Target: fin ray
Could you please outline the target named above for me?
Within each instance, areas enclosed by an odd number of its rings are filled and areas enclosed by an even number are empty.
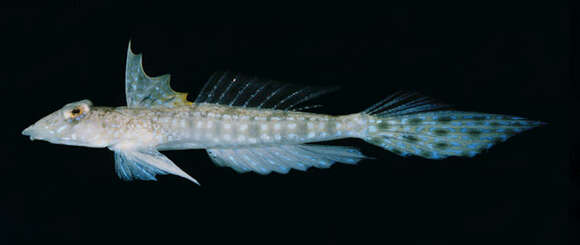
[[[320,168],[325,168],[329,167],[335,162],[340,162],[353,164],[367,157],[354,148],[350,147],[336,146],[310,145],[283,145],[281,146],[271,146],[251,148],[229,149],[207,149],[208,153],[213,161],[220,166],[228,166],[239,172],[244,172],[253,171],[262,174],[268,174],[273,171],[284,174],[291,169],[297,169],[303,171],[312,166]]]
[[[155,150],[138,150],[132,149],[112,148],[115,153],[115,169],[119,178],[126,181],[137,179],[144,180],[149,180],[156,181],[155,175],[173,174],[187,179],[199,185],[197,181],[182,170],[169,159],[167,157]]]
[[[144,71],[142,64],[142,55],[133,53],[131,49],[131,41],[129,44],[127,55],[125,79],[125,87],[127,106],[130,107],[154,107],[158,106],[167,107],[173,107],[181,105],[189,105],[192,103],[186,100],[187,94],[174,91],[170,86],[170,75],[168,74],[155,77],[148,76]]]
[[[375,115],[380,117],[383,116],[390,116],[405,115],[414,113],[431,111],[445,108],[450,109],[449,105],[438,103],[431,98],[423,96],[415,92],[404,92],[400,91],[392,94],[383,100],[373,105],[364,111],[362,113]]]
[[[389,113],[387,116],[375,117],[367,132],[366,141],[403,156],[415,155],[431,159],[441,159],[452,156],[472,157],[490,148],[497,143],[504,141],[518,133],[525,131],[543,124],[543,123],[512,116],[474,112],[452,111],[432,111],[393,116]]]
[[[230,72],[219,72],[212,75],[195,100],[195,103],[213,103],[234,106],[246,107],[267,108],[286,110],[295,110],[295,106],[322,95],[336,90],[336,87],[322,87],[302,86],[278,82],[271,80],[260,81],[259,79],[253,78]]]

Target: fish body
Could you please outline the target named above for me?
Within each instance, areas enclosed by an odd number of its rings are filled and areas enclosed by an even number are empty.
[[[344,116],[336,116],[303,112],[263,109],[246,108],[213,104],[193,104],[169,108],[163,108],[93,107],[91,113],[86,120],[94,124],[89,131],[97,132],[91,142],[99,142],[96,147],[104,147],[117,144],[121,142],[135,142],[141,147],[145,146],[163,150],[205,149],[210,148],[251,147],[265,145],[288,144],[298,144],[330,140],[347,137],[357,137],[366,126],[366,122],[362,115],[355,114]]]
[[[339,116],[319,114],[300,111],[295,107],[306,101],[335,89],[331,88],[303,87],[270,81],[265,82],[231,73],[216,73],[206,84],[194,102],[186,101],[187,94],[173,91],[169,85],[169,76],[148,77],[142,69],[141,55],[133,54],[129,45],[127,60],[126,81],[127,107],[96,107],[88,99],[68,104],[61,109],[45,117],[23,131],[24,135],[54,143],[90,147],[106,147],[115,152],[115,170],[122,180],[140,179],[154,181],[157,174],[174,174],[199,183],[158,151],[170,150],[205,149],[216,164],[230,167],[239,172],[253,171],[262,174],[274,172],[286,173],[291,169],[305,170],[310,167],[326,168],[337,162],[353,164],[367,157],[353,147],[308,144],[316,142],[345,138],[359,138],[402,156],[413,155],[431,159],[440,159],[452,156],[472,157],[519,132],[538,126],[543,123],[512,116],[472,112],[445,110],[445,106],[413,93],[400,93],[392,95],[362,112]]]

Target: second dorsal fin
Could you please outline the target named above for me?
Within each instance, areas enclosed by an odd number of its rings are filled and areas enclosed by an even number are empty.
[[[256,78],[253,78],[229,72],[218,72],[213,75],[204,86],[194,102],[197,103],[211,103],[235,106],[278,109],[285,110],[298,110],[297,107],[304,102],[330,92],[335,91],[338,87],[325,87],[303,86],[288,84],[270,80],[262,81]]]

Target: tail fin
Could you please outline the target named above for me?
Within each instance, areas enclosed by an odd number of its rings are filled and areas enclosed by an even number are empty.
[[[447,110],[441,110],[445,105],[437,104],[428,98],[420,97],[415,94],[396,94],[374,105],[362,113],[369,117],[367,130],[363,137],[365,141],[383,148],[402,156],[415,155],[431,159],[441,159],[451,156],[457,156],[472,157],[498,143],[506,140],[516,134],[543,124],[542,122],[528,120],[518,117],[503,115]]]

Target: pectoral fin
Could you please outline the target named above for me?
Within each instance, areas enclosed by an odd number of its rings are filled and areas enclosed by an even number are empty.
[[[115,153],[115,169],[117,174],[122,180],[129,181],[134,179],[149,180],[156,180],[155,175],[173,174],[185,178],[199,185],[197,181],[175,165],[172,161],[162,154],[155,150],[133,150],[113,149]]]

